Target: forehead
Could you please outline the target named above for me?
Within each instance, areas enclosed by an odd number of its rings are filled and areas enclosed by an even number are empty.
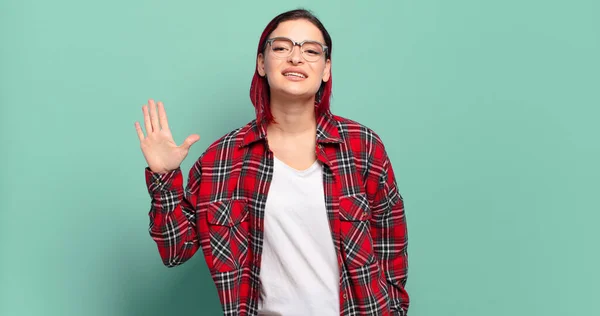
[[[322,34],[318,27],[309,21],[307,20],[301,19],[299,20],[295,20],[287,21],[280,23],[276,29],[272,32],[270,37],[276,37],[280,36],[287,37],[299,42],[306,40],[315,40],[324,43],[324,39]]]

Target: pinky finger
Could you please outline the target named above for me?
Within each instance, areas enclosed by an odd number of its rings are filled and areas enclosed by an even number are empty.
[[[143,132],[139,123],[140,122],[135,122],[135,126],[138,136],[139,140],[142,141],[143,141],[145,137],[144,136]]]

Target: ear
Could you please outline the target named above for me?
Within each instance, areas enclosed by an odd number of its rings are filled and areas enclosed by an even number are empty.
[[[261,53],[259,53],[257,57],[257,70],[260,76],[263,77],[266,75],[265,68],[264,59],[264,55]]]
[[[331,67],[331,59],[327,59],[326,62],[325,69],[324,69],[322,81],[325,82],[326,82],[329,80],[331,72],[330,73]]]

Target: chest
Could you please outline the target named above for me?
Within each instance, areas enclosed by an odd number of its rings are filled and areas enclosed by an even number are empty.
[[[217,164],[202,172],[202,182],[210,184],[201,186],[200,203],[208,206],[206,209],[212,249],[216,261],[213,265],[224,272],[236,267],[250,266],[258,274],[261,264],[265,227],[265,212],[268,198],[271,193],[277,193],[272,186],[278,184],[273,182],[275,159],[274,152],[265,147],[257,146],[249,148],[241,155],[237,155],[217,160]],[[365,189],[366,170],[361,164],[369,159],[365,156],[358,157],[339,144],[317,144],[312,150],[317,160],[322,166],[321,185],[318,189],[323,191],[319,198],[325,207],[325,218],[336,250],[340,270],[344,262],[350,266],[361,266],[373,259],[372,241],[369,233],[371,214],[369,204],[370,196]],[[228,260],[219,260],[224,254],[230,254]]]
[[[342,144],[313,144],[311,150],[290,149],[279,147],[272,151],[267,143],[249,148],[242,153],[218,158],[210,168],[203,168],[199,203],[204,205],[218,201],[244,201],[245,209],[239,216],[246,215],[252,217],[254,228],[258,230],[263,230],[261,222],[264,217],[265,204],[271,191],[277,194],[277,190],[272,190],[272,186],[293,188],[313,192],[317,189],[323,192],[318,196],[324,200],[330,222],[339,217],[339,211],[340,203],[346,198],[361,196],[363,200],[371,200],[374,192],[367,192],[366,188],[368,172],[367,164],[370,158],[365,155],[358,156]],[[279,168],[286,167],[300,172],[307,171],[318,163],[320,167],[319,174],[320,182],[315,181],[314,173],[310,179],[298,179],[294,180],[289,177],[273,181],[275,162],[279,160]],[[215,214],[219,216],[228,216],[228,214]],[[301,158],[295,155],[301,151]],[[288,163],[294,160],[300,164]]]

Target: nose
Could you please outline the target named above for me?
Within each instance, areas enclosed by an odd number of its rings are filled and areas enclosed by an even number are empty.
[[[293,64],[298,64],[302,62],[303,62],[302,52],[301,51],[301,47],[298,45],[294,45],[292,49],[292,51],[289,57],[288,56],[288,61],[289,61]]]

